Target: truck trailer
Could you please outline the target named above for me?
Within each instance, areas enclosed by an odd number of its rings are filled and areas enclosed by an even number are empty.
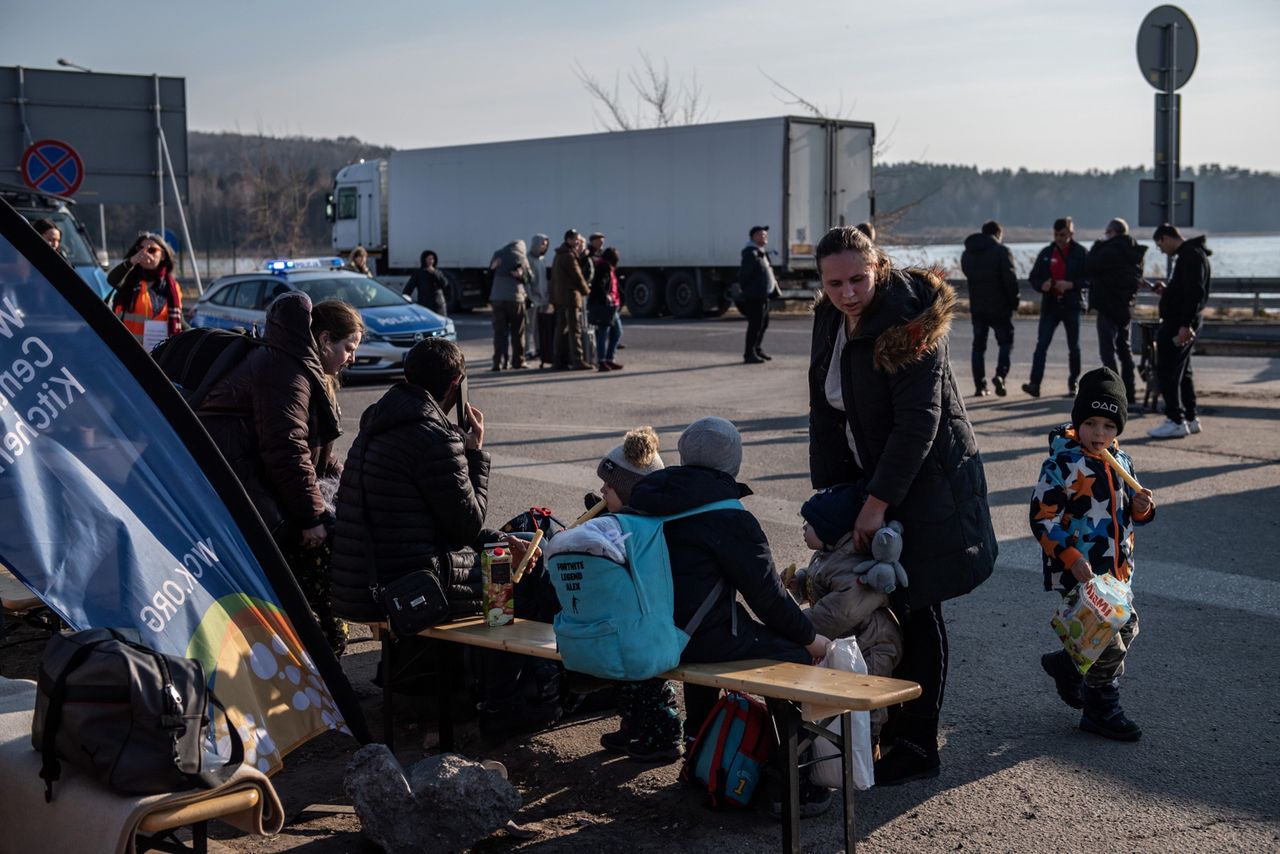
[[[870,221],[875,213],[871,166],[876,130],[871,123],[786,116],[772,118],[504,142],[396,151],[388,159],[361,161],[342,168],[335,176],[331,208],[333,250],[343,254],[363,245],[383,276],[407,275],[418,267],[421,251],[432,249],[452,283],[451,310],[480,301],[493,251],[515,239],[529,240],[535,232],[549,235],[552,251],[570,227],[584,234],[601,231],[620,254],[626,307],[633,316],[650,317],[666,311],[680,318],[722,313],[731,302],[741,253],[753,225],[769,226],[771,258],[784,295],[808,295],[816,285],[815,244],[830,227]]]

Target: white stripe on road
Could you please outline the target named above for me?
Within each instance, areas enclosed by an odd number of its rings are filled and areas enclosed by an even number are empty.
[[[1143,560],[1140,542],[1135,566],[1139,591],[1145,588],[1150,594],[1204,606],[1268,617],[1280,617],[1280,582],[1169,561]],[[597,481],[594,464],[549,462],[500,454],[494,456],[492,470],[509,476],[578,489],[586,488]],[[1029,535],[1000,541],[999,566],[1037,575],[1041,573],[1040,549]],[[801,503],[763,494],[755,494],[744,499],[743,504],[760,520],[786,526],[798,525]]]

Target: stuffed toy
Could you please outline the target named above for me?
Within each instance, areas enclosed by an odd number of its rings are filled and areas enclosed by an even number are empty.
[[[898,585],[908,587],[908,579],[905,569],[898,559],[903,548],[902,535],[903,527],[898,521],[892,521],[876,532],[871,542],[872,559],[864,561],[855,566],[853,571],[859,576],[859,583],[869,586],[886,594],[892,593]]]

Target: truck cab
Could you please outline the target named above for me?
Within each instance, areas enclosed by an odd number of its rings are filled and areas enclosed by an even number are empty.
[[[69,199],[28,188],[9,185],[0,185],[0,196],[31,223],[46,218],[61,231],[61,244],[58,251],[88,285],[104,300],[113,292],[105,276],[106,254],[95,250],[87,230],[74,212],[74,202]]]
[[[371,263],[376,263],[378,272],[386,270],[387,200],[387,161],[383,159],[357,161],[342,168],[336,173],[329,211],[332,226],[332,247],[334,252],[347,255],[358,246],[363,246],[369,254]]]

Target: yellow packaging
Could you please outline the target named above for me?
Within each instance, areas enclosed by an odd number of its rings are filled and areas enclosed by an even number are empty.
[[[493,627],[504,625],[514,621],[514,586],[512,578],[512,567],[511,552],[505,543],[493,543],[485,546],[481,556],[483,580],[483,605],[488,626]]]
[[[1132,594],[1129,585],[1108,574],[1092,577],[1088,582],[1075,585],[1051,620],[1051,624],[1081,674],[1086,673],[1110,643],[1115,634],[1132,617]]]

